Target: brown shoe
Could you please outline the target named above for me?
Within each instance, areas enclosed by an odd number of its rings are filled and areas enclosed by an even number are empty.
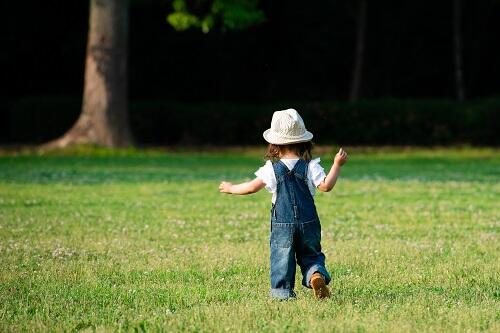
[[[320,298],[318,299],[326,298],[330,297],[330,292],[323,277],[320,273],[316,272],[312,275],[312,276],[310,280],[310,285],[312,288],[314,292],[315,297]]]

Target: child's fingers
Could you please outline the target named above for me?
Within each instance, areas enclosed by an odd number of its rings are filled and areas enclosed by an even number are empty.
[[[347,154],[344,150],[341,155],[341,157],[345,162],[347,159]]]
[[[219,186],[219,191],[225,193],[227,192],[227,188],[228,184],[231,184],[228,182],[224,181],[223,180]]]

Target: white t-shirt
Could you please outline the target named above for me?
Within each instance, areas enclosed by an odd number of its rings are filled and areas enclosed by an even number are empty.
[[[267,161],[264,166],[260,167],[254,174],[266,184],[265,188],[271,193],[273,194],[272,199],[272,203],[276,203],[276,196],[277,182],[272,163],[271,161]],[[314,196],[317,186],[325,179],[326,175],[323,169],[320,164],[320,158],[317,158],[310,161],[309,164],[307,178],[308,176],[308,186],[311,194]],[[286,166],[291,171],[299,159],[295,158],[293,159],[280,159]]]

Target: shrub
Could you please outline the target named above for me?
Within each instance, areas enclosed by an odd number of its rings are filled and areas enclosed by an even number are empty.
[[[263,142],[262,132],[269,127],[273,111],[293,107],[300,112],[309,130],[313,132],[317,143],[338,143],[356,145],[435,145],[458,144],[499,145],[500,99],[487,99],[470,101],[463,104],[448,100],[409,100],[385,99],[361,101],[357,103],[326,102],[257,104],[242,104],[217,102],[201,103],[188,103],[165,101],[134,101],[130,103],[130,119],[132,131],[138,144],[166,144],[215,145],[258,144]],[[2,118],[9,123],[10,134],[0,136],[4,143],[40,143],[59,136],[72,125],[79,115],[81,99],[68,97],[32,97],[13,102]]]

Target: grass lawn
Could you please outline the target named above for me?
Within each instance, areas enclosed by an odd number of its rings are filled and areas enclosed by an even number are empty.
[[[297,276],[297,300],[287,302],[269,301],[269,223],[270,195],[263,190],[252,196],[231,196],[218,193],[218,184],[223,179],[235,181],[248,180],[262,163],[263,150],[252,150],[196,153],[192,152],[124,151],[113,153],[103,150],[75,151],[41,156],[27,153],[15,156],[3,153],[0,160],[0,332],[19,331],[130,330],[219,332],[224,331],[288,331],[292,332],[373,331],[500,331],[500,151],[488,149],[393,150],[389,149],[353,150],[335,189],[329,193],[317,193],[316,201],[322,224],[322,244],[332,276],[333,297],[325,301],[314,300],[311,291],[300,286],[300,276]],[[323,167],[328,168],[331,158],[323,151]]]

